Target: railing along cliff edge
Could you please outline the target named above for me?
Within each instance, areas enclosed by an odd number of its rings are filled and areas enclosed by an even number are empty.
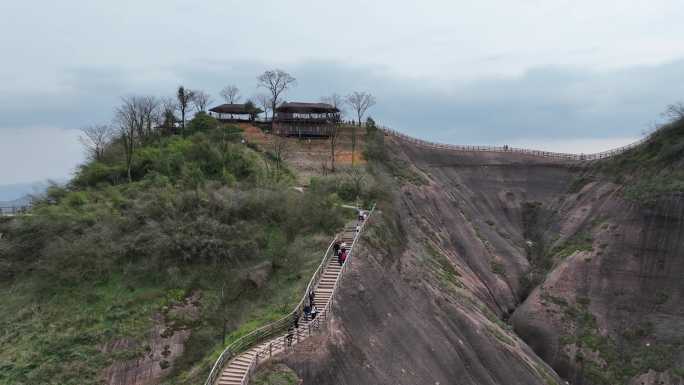
[[[652,135],[648,135],[634,142],[624,146],[610,150],[602,152],[590,154],[576,154],[534,150],[514,147],[458,145],[438,143],[415,138],[387,127],[378,127],[388,135],[394,136],[402,140],[424,147],[447,150],[473,152],[483,151],[490,152],[509,152],[518,153],[550,158],[566,160],[588,161],[608,158],[620,154],[636,147],[647,141]]]
[[[324,271],[326,266],[333,254],[332,249],[335,239],[333,239],[329,245],[318,267],[311,278],[301,299],[297,305],[290,313],[275,321],[251,332],[240,338],[226,347],[214,364],[204,385],[214,385],[217,379],[221,374],[224,367],[232,358],[245,351],[251,348],[276,337],[286,332],[292,323],[295,312],[302,314],[304,306],[308,298],[309,292],[314,289]],[[375,203],[371,209],[367,218],[361,225],[360,231],[355,235],[346,260],[339,277],[343,274],[350,262],[354,253],[354,247],[367,222],[369,221],[375,209]],[[340,280],[338,276],[333,289],[332,295],[325,307],[320,313],[319,318],[327,321],[330,312],[334,294]],[[258,357],[249,368],[247,376],[243,379],[242,383],[247,385],[250,375],[258,363]],[[256,356],[263,355],[263,352],[259,352]]]

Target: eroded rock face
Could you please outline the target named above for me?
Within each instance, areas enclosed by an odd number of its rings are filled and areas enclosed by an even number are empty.
[[[684,367],[684,225],[684,200],[678,197],[664,198],[653,207],[646,208],[624,201],[619,194],[620,187],[606,182],[588,184],[579,193],[570,195],[558,209],[561,237],[569,239],[579,234],[590,239],[589,250],[577,252],[560,261],[544,283],[516,310],[513,319],[516,331],[535,347],[544,345],[546,349],[535,349],[563,375],[576,383],[604,383],[608,381],[639,383],[638,378],[644,378],[645,384],[658,376],[644,374],[653,369],[663,371],[669,368]],[[663,384],[674,383],[668,378]]]
[[[413,172],[421,174],[425,184],[404,184],[397,203],[406,242],[404,246],[396,250],[385,250],[369,231],[368,248],[354,257],[352,272],[345,277],[336,305],[338,309],[331,327],[331,337],[285,358],[286,363],[296,369],[305,384],[559,384],[560,379],[527,345],[510,331],[502,321],[519,303],[519,278],[529,267],[522,221],[524,203],[530,201],[548,205],[566,188],[572,173],[567,167],[550,161],[540,163],[533,158],[519,157],[507,160],[506,154],[454,154],[422,150],[406,146],[401,160],[416,167]]]
[[[378,241],[367,240],[368,249],[354,261],[352,278],[347,277],[336,303],[338,307],[330,336],[284,360],[309,384],[561,384],[678,384],[681,378],[671,368],[684,368],[684,241],[684,200],[680,197],[667,198],[648,209],[621,199],[621,186],[603,181],[588,183],[579,192],[569,192],[584,166],[508,153],[451,153],[417,148],[393,142],[395,161],[402,162],[424,182],[403,184],[395,205],[404,230],[405,245],[388,253]],[[501,321],[510,318],[518,339]],[[455,270],[450,273],[437,266],[445,262]],[[537,279],[530,280],[530,272],[541,272]]]
[[[199,318],[199,310],[196,305],[200,293],[196,293],[186,299],[183,303],[169,308],[166,315],[160,314],[155,314],[153,327],[145,341],[138,341],[127,339],[119,339],[103,347],[104,352],[115,356],[124,352],[138,352],[142,354],[135,359],[115,361],[103,374],[104,382],[109,385],[140,385],[157,384],[172,368],[174,360],[181,356],[184,351],[184,344],[190,336],[191,331],[175,324],[172,320],[182,319],[193,320]]]

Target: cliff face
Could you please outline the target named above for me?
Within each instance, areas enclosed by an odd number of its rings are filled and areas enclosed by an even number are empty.
[[[676,196],[661,198],[653,207],[645,208],[621,199],[620,186],[604,182],[592,182],[557,205],[558,234],[546,230],[545,238],[552,248],[565,240],[581,238],[587,243],[581,250],[569,250],[546,279],[515,312],[512,320],[516,330],[544,359],[555,367],[559,373],[573,382],[593,384],[626,383],[631,380],[636,384],[682,384],[682,379],[665,372],[669,369],[684,368],[684,282],[682,278],[684,271],[684,201]]]
[[[306,384],[559,384],[560,379],[523,341],[516,337],[504,321],[520,302],[520,278],[529,268],[522,222],[527,201],[549,205],[566,189],[572,174],[570,169],[554,162],[518,156],[511,159],[504,154],[457,154],[424,150],[393,142],[401,151],[395,152],[393,162],[405,166],[404,174],[411,174],[415,183],[402,183],[393,208],[400,219],[402,246],[388,249],[382,241],[388,224],[379,220],[370,228],[364,251],[355,257],[351,275],[344,278],[331,338],[318,341],[319,345],[301,348],[300,354],[289,355],[285,361],[296,369]]]
[[[354,257],[352,273],[345,277],[336,305],[337,310],[330,335],[308,342],[283,360],[309,384],[555,384],[567,380],[573,384],[681,384],[679,368],[684,367],[684,340],[682,232],[683,203],[677,196],[662,201],[649,210],[622,200],[619,186],[608,182],[581,183],[582,167],[511,153],[457,153],[423,149],[393,142],[392,163],[403,168],[396,179],[403,181],[392,206],[399,223],[393,245],[387,230],[390,219],[379,220],[369,230],[363,251]]]

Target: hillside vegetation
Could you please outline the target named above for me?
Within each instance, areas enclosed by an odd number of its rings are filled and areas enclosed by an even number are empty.
[[[654,132],[646,143],[634,149],[603,162],[598,165],[598,171],[614,177],[617,182],[625,185],[625,198],[648,205],[653,204],[656,199],[665,195],[680,194],[684,193],[684,119],[676,119],[664,125]]]
[[[108,145],[101,160],[85,163],[66,187],[52,186],[45,197],[37,201],[31,215],[0,223],[0,356],[0,384],[71,384],[120,383],[121,378],[144,380],[146,376],[162,377],[170,384],[201,382],[225,344],[255,328],[288,312],[299,296],[331,238],[352,213],[340,207],[342,202],[370,192],[356,183],[337,176],[313,179],[310,189],[302,193],[291,188],[296,173],[274,163],[273,156],[241,144],[241,129],[223,125],[200,113],[188,126],[185,137],[158,135],[140,141],[131,165],[132,182],[128,182],[126,160],[119,138]]]

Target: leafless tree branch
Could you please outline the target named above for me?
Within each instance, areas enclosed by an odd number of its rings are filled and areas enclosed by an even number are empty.
[[[114,136],[114,130],[112,126],[105,124],[100,124],[98,125],[94,125],[83,127],[79,130],[83,133],[79,136],[79,140],[83,145],[89,158],[96,161],[101,161],[104,156],[104,150]]]
[[[193,96],[191,101],[197,112],[206,112],[208,105],[214,101],[209,94],[201,90],[192,91]]]
[[[226,102],[231,104],[238,103],[241,98],[240,91],[238,87],[234,85],[228,85],[222,89],[220,93],[221,97],[223,97]]]
[[[346,97],[347,102],[353,109],[356,114],[358,122],[358,126],[361,127],[361,121],[367,110],[371,107],[376,103],[374,96],[367,92],[360,92],[356,91]],[[354,164],[355,151],[356,143],[356,128],[354,125],[352,128],[352,167]]]
[[[290,88],[296,85],[296,79],[288,73],[279,69],[266,71],[257,77],[257,86],[265,88],[271,93],[271,110],[274,115],[277,106],[281,100],[282,95]]]
[[[270,96],[266,94],[259,94],[254,97],[254,99],[259,106],[260,107],[264,110],[265,119],[267,120],[268,118],[268,112],[271,111],[272,102]]]

